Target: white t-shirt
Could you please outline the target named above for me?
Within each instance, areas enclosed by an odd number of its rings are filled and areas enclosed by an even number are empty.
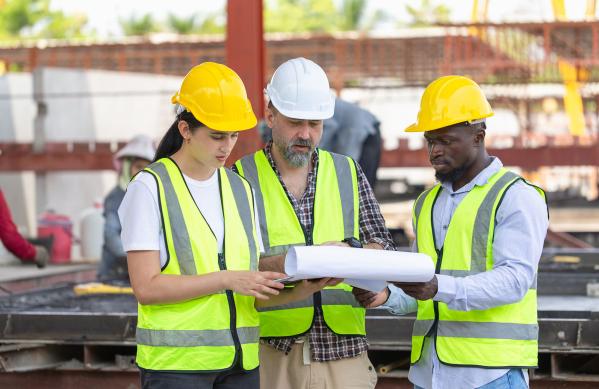
[[[118,211],[122,229],[121,234],[122,243],[125,251],[146,250],[158,250],[160,254],[160,261],[161,267],[165,265],[167,256],[166,247],[163,234],[156,182],[149,172],[141,172],[136,180],[130,183]],[[223,250],[224,232],[224,224],[218,180],[218,174],[216,171],[209,179],[202,181],[193,179],[183,175],[194,200],[216,237],[220,254]],[[255,222],[260,251],[264,251],[260,232],[259,221],[256,214]]]

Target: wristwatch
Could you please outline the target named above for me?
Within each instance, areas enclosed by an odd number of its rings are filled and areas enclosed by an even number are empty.
[[[350,247],[355,248],[363,248],[363,246],[361,242],[357,239],[353,237],[349,237],[342,240],[342,242],[347,243]]]

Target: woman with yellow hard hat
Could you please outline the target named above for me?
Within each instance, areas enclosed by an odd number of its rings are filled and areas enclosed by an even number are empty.
[[[178,105],[177,117],[161,141],[153,163],[136,176],[128,187],[119,212],[122,225],[122,238],[127,257],[131,283],[138,302],[137,359],[143,388],[259,388],[258,359],[259,321],[255,306],[278,305],[305,298],[332,281],[327,279],[311,282],[303,282],[300,286],[279,294],[284,285],[275,280],[286,276],[280,273],[256,271],[261,248],[252,190],[247,181],[223,166],[237,140],[238,132],[254,128],[256,121],[242,81],[234,71],[224,65],[207,62],[194,67],[185,77],[179,91],[171,100]]]

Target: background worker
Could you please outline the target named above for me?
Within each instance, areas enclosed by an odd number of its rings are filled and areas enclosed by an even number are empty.
[[[409,132],[423,132],[428,145],[429,157],[439,183],[419,196],[414,205],[413,223],[416,234],[415,249],[432,257],[436,264],[436,275],[431,281],[424,283],[399,283],[378,294],[356,290],[357,298],[367,307],[377,306],[386,301],[385,306],[398,315],[418,311],[412,337],[410,380],[418,388],[528,388],[527,368],[537,367],[538,336],[536,282],[537,268],[548,225],[548,215],[544,192],[503,167],[499,158],[488,155],[485,146],[485,119],[494,114],[480,87],[472,80],[459,76],[446,76],[436,80],[427,87],[422,98],[417,122],[405,130]]]
[[[334,115],[323,122],[323,134],[318,148],[348,156],[357,161],[364,172],[371,187],[374,188],[376,184],[376,173],[379,166],[382,144],[380,129],[380,120],[369,111],[355,104],[336,97]]]
[[[285,275],[280,273],[256,271],[260,249],[252,191],[245,180],[223,166],[237,141],[238,131],[254,128],[256,121],[242,81],[236,73],[224,65],[207,62],[195,67],[187,74],[172,101],[180,105],[176,119],[160,143],[154,162],[137,175],[129,185],[119,211],[132,288],[138,301],[137,352],[136,362],[141,369],[142,388],[223,388],[257,389],[259,385],[258,362],[259,318],[254,306],[258,301],[272,297],[275,303],[289,303],[293,293],[301,299],[326,285],[329,280],[302,283],[292,293],[278,293],[284,286],[275,280]]]
[[[0,240],[5,249],[24,263],[35,263],[39,269],[46,266],[49,260],[49,253],[47,249],[40,245],[34,245],[24,238],[19,232],[14,222],[7,202],[1,189],[0,190]]]
[[[237,171],[250,181],[255,191],[260,218],[261,234],[265,252],[260,261],[260,270],[284,271],[284,256],[290,246],[328,244],[379,249],[392,249],[393,245],[373,193],[361,169],[351,158],[317,149],[323,130],[323,120],[333,116],[334,100],[326,74],[318,64],[304,58],[298,58],[287,61],[278,67],[266,89],[269,102],[265,120],[272,131],[272,140],[264,149],[243,158],[234,165]],[[377,379],[374,369],[367,356],[368,343],[365,337],[365,310],[359,306],[351,293],[351,287],[343,283],[326,289],[305,300],[293,304],[270,307],[260,312],[260,335],[263,340],[260,347],[262,388],[374,388]]]
[[[118,183],[109,193],[104,200],[104,240],[102,250],[102,256],[98,272],[98,279],[102,281],[116,281],[129,283],[126,258],[121,239],[121,226],[118,215],[118,209],[125,195],[126,190],[131,178],[148,165],[154,158],[156,150],[152,139],[145,135],[137,135],[129,143],[115,154],[114,158],[115,166],[118,172]]]

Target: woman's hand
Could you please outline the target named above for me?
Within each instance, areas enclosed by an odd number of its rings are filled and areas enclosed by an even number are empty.
[[[356,299],[363,307],[368,308],[374,308],[379,306],[385,303],[389,297],[389,289],[387,288],[383,289],[382,291],[377,293],[362,289],[354,287],[352,291]]]
[[[271,297],[268,295],[278,295],[280,290],[284,288],[283,284],[274,280],[287,277],[284,273],[265,271],[232,271],[228,270],[222,272],[224,288],[231,290],[241,295],[252,296],[258,299],[267,300]]]
[[[295,286],[290,292],[290,296],[294,300],[302,300],[307,298],[326,287],[331,286],[335,286],[342,282],[344,279],[326,277],[328,278],[324,278],[309,280],[303,280],[295,285]]]

